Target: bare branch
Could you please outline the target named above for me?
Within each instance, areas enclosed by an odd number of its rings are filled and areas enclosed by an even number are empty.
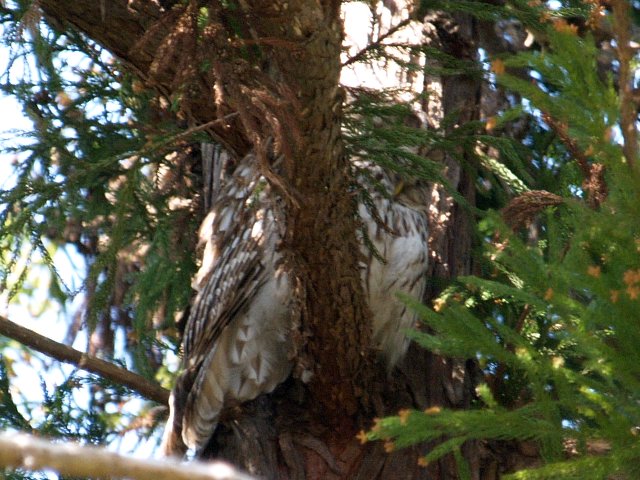
[[[256,478],[242,473],[225,463],[221,462],[204,463],[200,462],[186,463],[171,459],[138,459],[126,456],[98,447],[67,443],[62,444],[54,443],[26,434],[2,433],[0,437],[0,467],[21,468],[32,471],[53,470],[65,476],[78,477],[111,478],[126,478],[136,480],[254,480]]]
[[[28,347],[62,362],[69,363],[83,370],[96,374],[113,382],[127,387],[144,397],[164,405],[168,405],[169,391],[139,375],[105,361],[86,354],[63,344],[54,341],[33,331],[20,326],[4,317],[0,316],[0,334],[17,341]]]

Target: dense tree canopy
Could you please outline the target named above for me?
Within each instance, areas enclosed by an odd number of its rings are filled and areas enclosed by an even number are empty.
[[[229,166],[251,152],[268,186],[278,193],[287,220],[282,249],[284,262],[294,281],[295,309],[300,322],[293,377],[267,398],[248,404],[216,432],[211,453],[268,478],[500,478],[637,478],[639,467],[638,303],[640,295],[640,212],[637,124],[639,98],[635,80],[640,6],[627,0],[543,1],[504,0],[344,2],[334,1],[87,1],[3,1],[0,11],[7,60],[1,80],[2,91],[18,100],[33,127],[5,134],[4,159],[13,154],[11,172],[0,189],[0,289],[2,301],[34,307],[46,290],[43,313],[56,306],[64,311],[64,332],[52,341],[0,319],[0,428],[112,446],[123,436],[158,439],[166,414],[166,398],[178,367],[180,335],[193,293],[190,285],[199,261],[196,233]],[[356,159],[365,159],[395,171],[406,182],[422,182],[429,197],[429,275],[424,299],[403,298],[423,318],[406,359],[388,375],[370,346],[369,310],[359,274],[361,231],[354,210],[354,197],[366,203]],[[18,393],[19,373],[29,361],[42,366],[41,402],[35,405]],[[73,365],[58,381],[47,375],[52,363],[32,351]],[[60,328],[51,314],[44,314],[45,331]],[[301,382],[295,371],[314,370],[311,383]],[[7,470],[8,477],[23,478],[41,474]],[[222,170],[211,165],[225,157]]]

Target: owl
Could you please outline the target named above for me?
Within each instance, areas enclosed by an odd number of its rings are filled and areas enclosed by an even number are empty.
[[[166,454],[181,455],[188,449],[197,454],[205,447],[213,434],[223,409],[254,399],[261,394],[271,392],[289,376],[292,370],[290,339],[293,305],[291,282],[283,265],[279,245],[284,233],[277,207],[278,200],[270,186],[259,173],[253,155],[248,155],[238,163],[231,178],[224,183],[200,229],[199,236],[204,249],[201,266],[193,283],[197,294],[184,331],[182,372],[178,377],[170,399],[170,416],[165,429],[162,448]],[[405,332],[415,324],[415,315],[395,296],[398,291],[419,299],[424,291],[428,259],[427,192],[424,185],[402,181],[398,176],[379,167],[360,160],[354,168],[367,174],[357,176],[367,199],[357,205],[362,227],[362,248],[361,277],[372,313],[372,341],[389,370],[405,355],[409,341]]]

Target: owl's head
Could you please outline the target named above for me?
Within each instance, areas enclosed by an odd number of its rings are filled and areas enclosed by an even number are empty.
[[[424,180],[416,177],[402,176],[396,173],[394,177],[392,197],[395,201],[405,205],[410,208],[417,210],[427,209],[431,198],[431,189],[429,184]]]

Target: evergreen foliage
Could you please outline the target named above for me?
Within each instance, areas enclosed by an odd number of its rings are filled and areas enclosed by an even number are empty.
[[[198,204],[182,205],[179,199],[192,197],[196,188],[188,170],[182,172],[168,155],[180,141],[179,130],[169,109],[161,119],[153,98],[104,51],[78,34],[60,33],[53,27],[38,22],[36,6],[24,1],[12,9],[3,9],[4,45],[12,54],[1,85],[3,91],[21,101],[25,112],[34,123],[33,132],[12,132],[23,140],[5,151],[16,153],[15,183],[0,192],[0,240],[3,252],[0,282],[2,289],[10,289],[9,299],[24,286],[32,260],[40,259],[51,271],[50,287],[52,295],[63,303],[82,293],[87,303],[83,319],[92,331],[106,314],[126,329],[133,329],[138,336],[136,340],[148,349],[156,336],[151,321],[161,307],[163,316],[158,326],[166,327],[173,323],[173,315],[184,308],[189,298],[189,282],[195,268],[190,241],[182,241],[186,232],[197,228]],[[56,252],[73,246],[89,266],[81,292],[70,289],[64,282],[53,261]],[[137,306],[135,315],[130,314],[134,302]]]
[[[396,416],[378,420],[362,441],[383,440],[388,451],[426,441],[433,446],[423,460],[426,464],[452,452],[458,461],[460,478],[471,477],[460,452],[465,441],[535,442],[546,465],[510,474],[513,479],[640,477],[640,429],[637,304],[640,299],[639,169],[624,159],[620,146],[620,101],[614,75],[603,74],[599,64],[601,50],[588,25],[601,13],[595,2],[563,1],[553,11],[541,2],[518,0],[499,6],[476,1],[420,2],[423,8],[474,14],[484,22],[518,21],[534,33],[535,46],[529,51],[492,58],[490,70],[456,59],[431,46],[418,50],[431,60],[424,69],[432,75],[485,75],[487,88],[511,94],[511,105],[497,116],[451,128],[452,119],[445,119],[437,130],[409,127],[410,106],[393,102],[393,93],[351,91],[343,125],[347,154],[384,165],[409,178],[446,183],[439,163],[429,159],[430,152],[445,152],[463,163],[466,153],[478,161],[479,218],[478,235],[481,245],[478,276],[458,278],[428,307],[404,298],[423,318],[426,328],[412,334],[418,343],[440,354],[478,361],[484,376],[471,411],[402,411]],[[29,289],[29,276],[38,261],[50,270],[50,295],[68,308],[78,294],[84,299],[81,316],[91,335],[106,326],[123,334],[124,346],[109,342],[95,354],[128,359],[131,369],[169,384],[164,358],[178,347],[175,319],[189,304],[191,278],[195,270],[193,237],[202,216],[197,142],[207,139],[189,131],[177,113],[177,98],[162,98],[148,91],[104,50],[82,36],[43,23],[31,1],[21,0],[0,7],[4,44],[12,53],[6,73],[0,78],[2,91],[20,100],[34,127],[32,132],[12,132],[22,140],[4,150],[16,155],[14,184],[0,189],[0,288],[13,298]],[[55,437],[97,443],[112,441],[123,423],[106,405],[120,402],[126,392],[73,372],[56,390],[42,383],[44,417],[34,420],[10,391],[11,368],[0,360],[0,428],[35,431]],[[73,249],[88,265],[79,291],[66,285],[55,261],[57,253]],[[394,51],[413,51],[414,47],[380,45],[363,52],[354,62],[385,58],[402,63]],[[90,402],[89,409],[78,406],[73,394],[88,384],[105,401]],[[508,130],[523,119],[526,129],[521,141]],[[207,25],[207,9],[201,9],[197,27]],[[606,175],[599,178],[593,166],[602,166]],[[243,46],[243,56],[259,55]],[[520,199],[499,213],[512,197]]]
[[[616,131],[619,126],[619,99],[613,87],[613,76],[598,76],[597,51],[591,35],[578,35],[577,27],[559,18],[544,24],[544,49],[493,60],[492,69],[500,86],[516,92],[528,102],[528,115],[556,138],[540,143],[540,126],[526,140],[538,171],[528,189],[545,188],[562,197],[553,207],[528,211],[527,225],[507,225],[497,211],[488,211],[478,226],[484,242],[484,277],[461,277],[436,300],[432,309],[405,298],[406,302],[418,311],[428,329],[413,334],[415,340],[426,348],[448,356],[477,359],[484,371],[484,382],[478,386],[476,407],[469,411],[401,411],[397,416],[379,420],[363,440],[384,439],[389,450],[428,440],[435,445],[423,459],[425,465],[450,452],[458,454],[463,443],[470,440],[503,440],[534,441],[546,465],[504,476],[515,479],[570,479],[639,478],[640,461],[637,436],[640,430],[638,351],[640,335],[637,325],[640,288],[638,211],[640,207],[638,169],[623,157]],[[600,192],[589,190],[588,177],[581,183],[582,162],[605,165],[606,176]],[[516,69],[529,71],[528,79],[511,73]],[[548,183],[547,169],[557,178]],[[526,211],[524,203],[511,206]],[[601,193],[602,203],[591,200]]]
[[[10,366],[14,363],[0,356],[0,431],[16,430],[39,434],[58,441],[80,441],[92,444],[102,444],[117,440],[116,427],[121,421],[120,416],[94,407],[86,408],[85,394],[80,393],[89,385],[102,385],[102,396],[110,396],[113,400],[125,398],[122,386],[110,384],[102,379],[96,378],[74,371],[61,383],[57,385],[48,384],[44,377],[40,380],[44,399],[40,404],[34,405],[23,400],[15,403],[16,392],[12,392],[11,381],[16,375]],[[32,479],[49,478],[46,474],[31,473],[20,471],[0,470],[2,477],[11,479],[26,478]]]
[[[163,358],[177,349],[178,337],[173,318],[185,309],[191,294],[190,281],[195,270],[194,241],[202,211],[195,193],[200,190],[198,172],[193,172],[193,139],[178,122],[174,112],[124,70],[111,55],[78,33],[64,31],[43,21],[35,2],[4,2],[0,10],[3,49],[9,53],[8,64],[0,79],[0,89],[20,102],[33,127],[31,131],[11,131],[3,144],[3,153],[14,156],[13,175],[0,183],[0,289],[11,302],[25,302],[32,311],[38,309],[30,293],[47,284],[50,298],[70,319],[66,341],[73,344],[81,330],[95,342],[92,353],[112,361],[119,358],[133,371],[167,384],[171,379]],[[57,386],[45,381],[24,398],[43,396],[43,403],[34,405],[10,391],[10,384],[21,384],[13,371],[0,362],[0,429],[19,429],[61,439],[105,444],[116,441],[132,427],[143,438],[149,434],[121,405],[132,397],[120,386],[75,371]],[[62,257],[87,268],[72,274],[81,278],[80,287],[69,284],[70,272],[60,270],[58,260]],[[21,347],[1,341],[0,350],[14,357]],[[58,328],[54,315],[43,315],[49,329]],[[23,478],[21,472],[5,473],[11,478]]]

